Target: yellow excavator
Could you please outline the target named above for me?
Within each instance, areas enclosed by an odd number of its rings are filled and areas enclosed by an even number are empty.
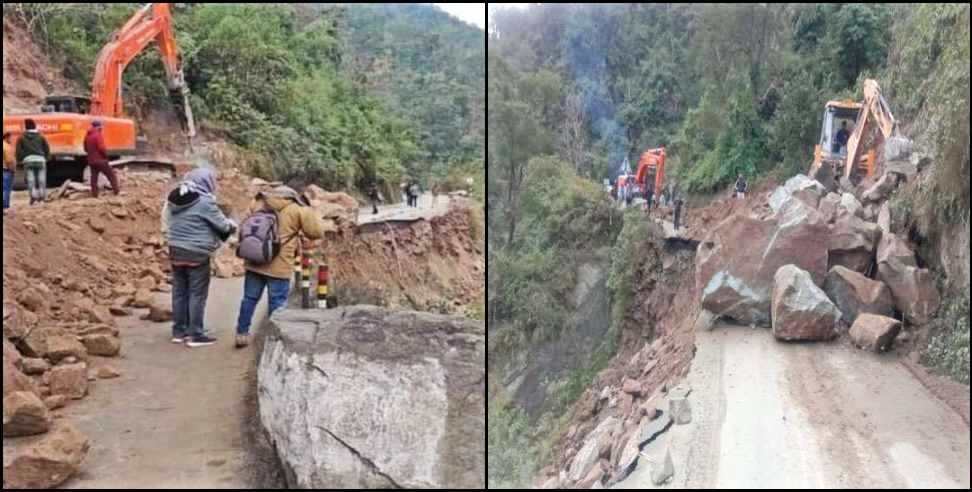
[[[875,80],[866,79],[863,86],[864,99],[862,103],[849,100],[827,102],[824,113],[820,141],[815,147],[814,160],[810,170],[810,176],[824,182],[829,174],[831,179],[843,177],[852,182],[872,176],[876,173],[876,142],[871,142],[866,150],[863,145],[869,138],[871,129],[877,127],[885,140],[891,137],[896,130],[897,123]],[[845,123],[854,127],[844,143],[840,133]]]

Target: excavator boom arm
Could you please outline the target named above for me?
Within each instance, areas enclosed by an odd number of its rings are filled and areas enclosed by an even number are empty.
[[[861,141],[871,125],[876,125],[886,139],[892,136],[896,125],[896,121],[887,103],[883,97],[879,86],[875,80],[868,79],[864,83],[864,103],[854,130],[847,143],[847,160],[845,166],[845,176],[849,178],[853,172],[855,164],[859,158]]]
[[[143,7],[114,35],[112,40],[101,49],[96,66],[95,77],[92,84],[92,101],[91,114],[99,116],[121,117],[123,113],[123,101],[121,91],[122,75],[127,66],[154,41],[158,43],[163,64],[167,74],[167,86],[170,91],[183,98],[185,114],[183,122],[190,137],[195,136],[195,127],[188,101],[188,89],[185,82],[172,23],[170,3],[155,3]]]

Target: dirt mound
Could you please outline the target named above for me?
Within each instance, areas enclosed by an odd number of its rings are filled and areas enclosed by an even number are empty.
[[[33,41],[29,33],[6,15],[3,22],[3,111],[7,114],[38,112],[39,104],[43,98],[52,93],[85,93],[85,89],[67,80],[59,67],[54,66]]]

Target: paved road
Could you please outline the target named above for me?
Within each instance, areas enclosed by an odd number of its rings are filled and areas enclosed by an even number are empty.
[[[224,280],[213,278],[206,315],[207,328],[220,340],[216,345],[193,349],[170,343],[171,324],[140,321],[137,315],[121,319],[122,356],[118,358],[95,358],[120,370],[122,376],[118,379],[94,382],[87,398],[69,405],[65,412],[91,440],[91,448],[79,476],[65,484],[66,488],[101,489],[158,488],[244,488],[254,486],[248,480],[244,432],[251,431],[246,424],[248,413],[244,401],[255,380],[253,347],[238,351],[232,347],[243,279]],[[259,307],[255,320],[265,317],[264,300]]]
[[[427,193],[419,197],[418,207],[408,207],[403,204],[380,206],[378,215],[374,214],[371,205],[360,208],[358,216],[358,224],[362,225],[374,223],[399,221],[412,222],[423,219],[428,219],[448,213],[451,198],[447,195],[441,195],[435,200],[432,195]]]
[[[713,332],[697,333],[697,352],[688,381],[692,388],[693,424],[675,427],[654,449],[645,449],[648,455],[658,455],[667,443],[671,448],[676,474],[664,488],[970,488],[970,433],[964,419],[935,397],[895,358],[860,351],[841,343],[825,344],[787,344],[776,342],[767,330],[719,324]],[[617,488],[653,488],[645,458],[634,472]]]

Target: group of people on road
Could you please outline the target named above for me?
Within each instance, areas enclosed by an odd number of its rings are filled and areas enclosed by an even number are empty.
[[[51,149],[48,141],[39,131],[36,122],[32,119],[26,119],[24,125],[24,131],[14,145],[14,134],[10,132],[3,133],[3,208],[5,216],[11,205],[11,195],[18,167],[22,167],[26,174],[25,178],[30,198],[30,205],[46,202],[47,198],[47,176],[48,166],[52,159]],[[112,189],[116,195],[121,192],[116,174],[110,164],[101,120],[94,120],[84,139],[85,161],[90,170],[91,193],[96,199],[99,194],[98,181],[101,173],[108,178]]]
[[[421,189],[417,180],[410,180],[401,184],[401,188],[403,201],[409,207],[418,207],[418,199],[421,193]]]
[[[249,336],[253,315],[264,291],[268,294],[269,314],[285,306],[289,295],[292,268],[300,248],[311,252],[323,236],[322,222],[304,197],[292,188],[280,186],[256,196],[255,207],[241,225],[226,216],[216,203],[217,183],[215,173],[209,168],[197,168],[189,173],[168,195],[162,214],[162,230],[168,242],[172,276],[172,342],[194,348],[216,344],[217,339],[204,328],[205,310],[209,291],[211,258],[232,235],[240,231],[240,243],[236,253],[245,260],[244,291],[236,324],[236,348],[249,346]]]

